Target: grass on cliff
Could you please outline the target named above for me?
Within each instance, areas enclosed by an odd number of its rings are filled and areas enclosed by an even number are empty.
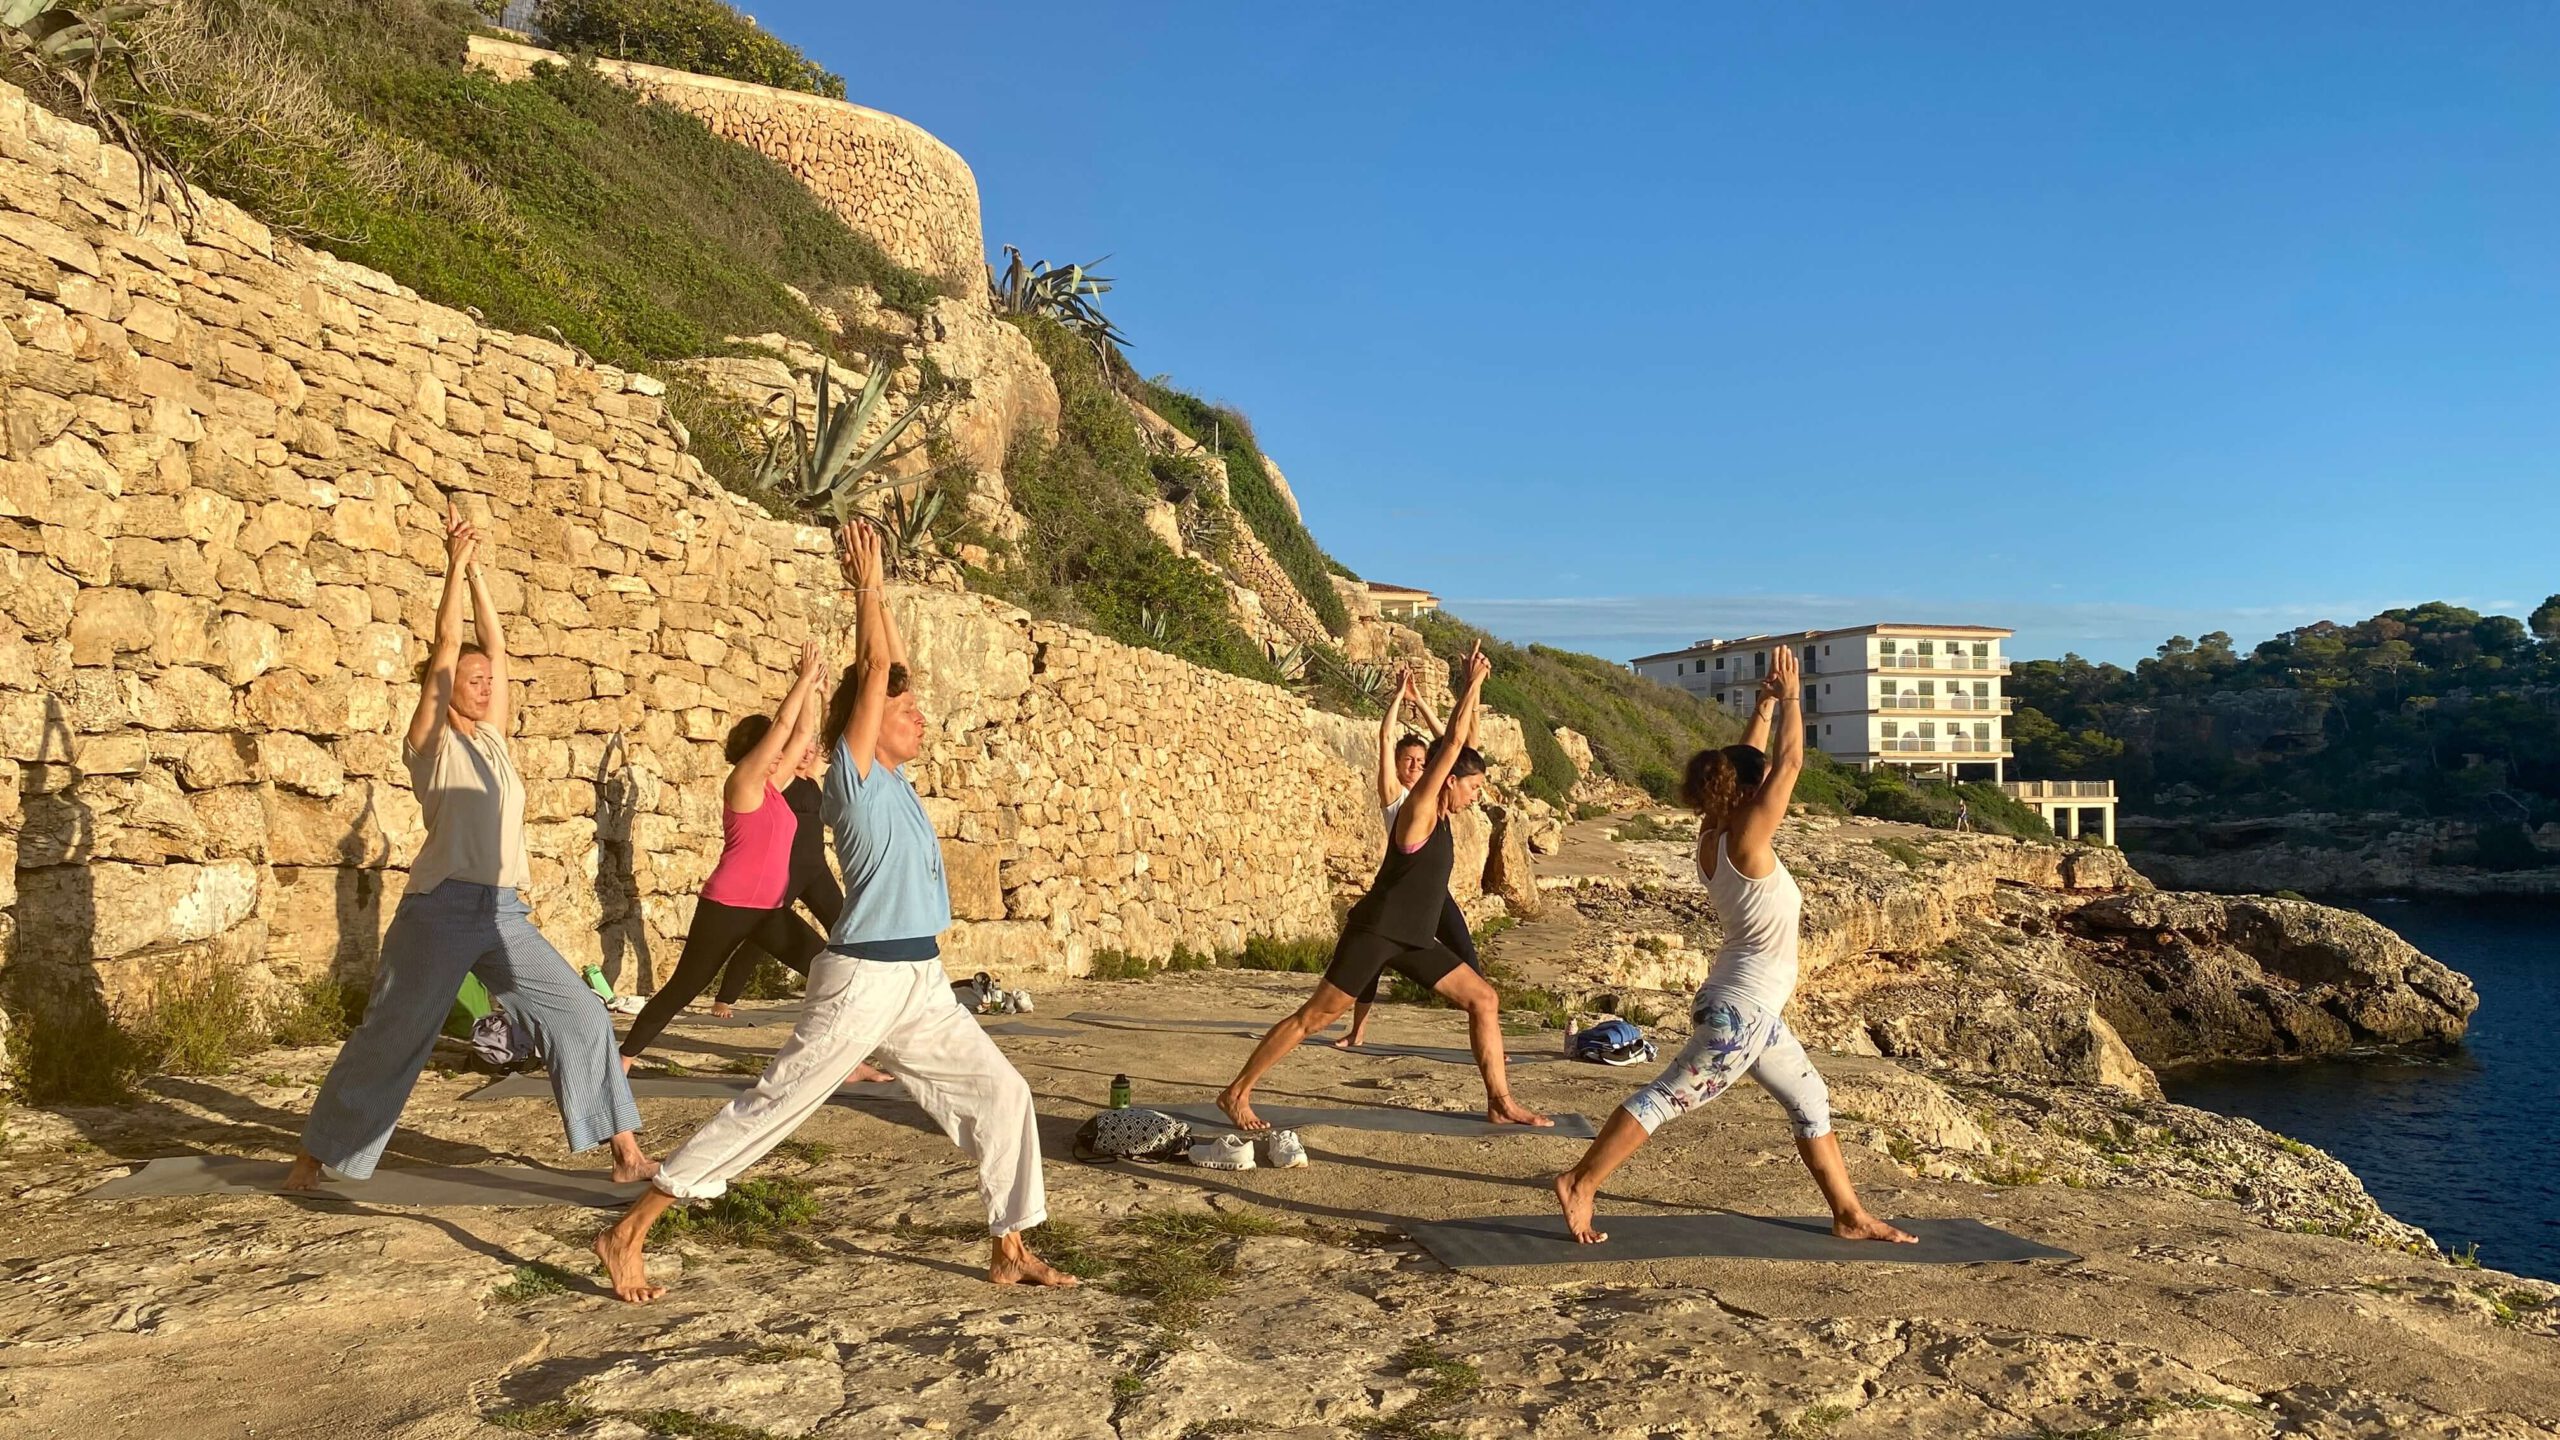
[[[1680,771],[1694,750],[1736,742],[1741,728],[1731,717],[1679,690],[1642,677],[1599,657],[1537,645],[1519,647],[1499,640],[1449,615],[1426,615],[1416,622],[1434,654],[1453,664],[1479,639],[1496,667],[1484,690],[1489,707],[1522,721],[1533,767],[1525,789],[1552,804],[1562,805],[1575,777],[1570,762],[1552,736],[1556,726],[1570,727],[1589,738],[1596,768],[1615,779],[1638,786],[1666,804],[1674,798]]]
[[[1216,450],[1225,462],[1229,490],[1235,505],[1330,633],[1338,638],[1349,633],[1348,611],[1327,577],[1337,574],[1350,578],[1350,572],[1326,555],[1271,482],[1248,420],[1232,407],[1216,405],[1171,387],[1160,378],[1141,383],[1141,397],[1146,405],[1198,443]]]
[[[262,999],[252,995],[239,971],[219,970],[199,975],[171,974],[157,980],[143,1003],[112,1014],[94,998],[12,1015],[13,1083],[24,1099],[37,1104],[116,1104],[131,1100],[137,1082],[148,1074],[215,1075],[231,1073],[242,1059],[269,1047],[333,1043],[344,1038],[361,1018],[365,992],[324,976]]]
[[[1176,553],[1144,523],[1149,504],[1159,498],[1159,480],[1134,418],[1108,383],[1092,348],[1052,319],[1014,317],[1057,382],[1061,403],[1060,433],[1054,444],[1027,434],[1018,438],[1006,461],[1006,484],[1029,529],[1004,569],[973,574],[971,587],[1004,597],[1038,614],[1089,628],[1125,643],[1155,649],[1204,666],[1272,684],[1280,679],[1269,658],[1231,615],[1223,582],[1202,563]]]
[[[190,179],[285,231],[385,273],[444,305],[476,307],[494,327],[561,338],[615,365],[722,351],[724,336],[782,332],[826,349],[831,340],[789,290],[871,285],[892,308],[918,312],[936,293],[934,282],[896,265],[775,163],[580,66],[550,67],[534,79],[509,83],[463,69],[465,35],[477,17],[459,0],[177,0],[136,32],[146,95],[136,117]]]

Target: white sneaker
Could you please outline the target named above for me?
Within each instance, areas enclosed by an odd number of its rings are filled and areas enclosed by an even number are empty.
[[[1301,1141],[1292,1130],[1276,1129],[1260,1135],[1256,1148],[1258,1161],[1265,1168],[1303,1168],[1309,1165],[1309,1158]]]
[[[1190,1163],[1198,1167],[1224,1171],[1241,1171],[1253,1169],[1256,1165],[1253,1142],[1243,1135],[1231,1133],[1193,1146],[1189,1154]]]

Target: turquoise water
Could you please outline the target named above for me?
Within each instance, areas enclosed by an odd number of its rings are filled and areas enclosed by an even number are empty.
[[[2242,1116],[2330,1152],[2354,1170],[2385,1209],[2457,1251],[2476,1242],[2483,1265],[2560,1282],[2560,1057],[2560,906],[2513,902],[2369,902],[2358,907],[2474,982],[2482,1000],[2462,1051],[2429,1060],[2365,1058],[2279,1066],[2222,1066],[2162,1075],[2170,1099],[2217,1112]]]

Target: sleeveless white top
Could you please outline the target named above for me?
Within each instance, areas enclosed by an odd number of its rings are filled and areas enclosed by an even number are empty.
[[[1714,871],[1701,870],[1700,877],[1715,904],[1725,935],[1703,989],[1723,991],[1774,1013],[1781,1012],[1798,980],[1802,892],[1781,860],[1768,875],[1755,880],[1740,874],[1727,855],[1724,836],[1718,835]]]

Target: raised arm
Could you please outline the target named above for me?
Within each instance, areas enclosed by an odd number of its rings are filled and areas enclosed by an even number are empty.
[[[1756,701],[1753,713],[1739,742],[1764,753],[1768,753],[1770,729],[1778,701],[1765,680]]]
[[[512,693],[510,683],[510,663],[502,626],[482,569],[475,558],[466,566],[473,603],[475,638],[492,667],[489,710],[480,723],[492,726],[501,738],[511,734]]]
[[[1426,840],[1439,818],[1438,796],[1455,765],[1460,750],[1472,742],[1480,690],[1491,668],[1491,661],[1482,654],[1480,641],[1470,652],[1463,664],[1464,684],[1452,714],[1449,730],[1442,736],[1398,816],[1393,843],[1406,852],[1416,849]]]
[[[425,750],[445,721],[453,693],[456,669],[463,640],[463,603],[467,572],[476,552],[476,531],[449,502],[446,539],[448,566],[430,641],[431,649],[418,700],[406,736],[409,748]]]
[[[885,577],[879,534],[860,519],[848,521],[839,529],[839,563],[858,600],[855,666],[855,699],[840,736],[859,778],[867,780],[887,706],[890,667],[903,662],[903,650],[888,620],[884,596]]]
[[[764,788],[785,756],[795,756],[810,724],[809,697],[817,688],[823,660],[815,638],[804,641],[795,683],[778,707],[762,738],[731,770],[724,786],[724,803],[729,812],[749,813],[763,804]]]
[[[1774,857],[1770,847],[1776,830],[1784,817],[1804,761],[1804,729],[1800,706],[1799,663],[1792,648],[1778,650],[1764,684],[1764,696],[1775,701],[1766,771],[1759,785],[1742,797],[1725,827],[1727,855],[1746,876],[1767,874]]]
[[[1385,708],[1378,731],[1375,782],[1377,802],[1382,809],[1395,804],[1400,796],[1395,774],[1395,748],[1398,738],[1398,726],[1403,703],[1411,692],[1411,671],[1399,670],[1396,693]]]

